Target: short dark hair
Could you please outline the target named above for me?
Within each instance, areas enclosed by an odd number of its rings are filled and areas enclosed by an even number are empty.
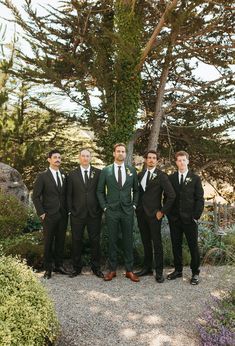
[[[187,159],[189,159],[189,154],[185,151],[178,151],[177,153],[176,151],[175,158],[176,161],[178,157],[181,156],[186,156]]]
[[[91,150],[87,148],[82,148],[80,151],[80,156],[83,151],[87,151],[91,154],[92,154]]]
[[[120,146],[124,147],[127,152],[127,148],[125,144],[123,143],[117,143],[115,144],[114,144],[113,148],[113,152],[115,152],[116,148]]]
[[[159,156],[156,150],[150,150],[146,151],[143,157],[146,159],[147,159],[149,153],[150,154],[155,154],[157,159],[159,158]]]
[[[48,158],[51,158],[53,154],[58,154],[56,153],[61,154],[60,150],[54,149],[52,150],[48,153]]]

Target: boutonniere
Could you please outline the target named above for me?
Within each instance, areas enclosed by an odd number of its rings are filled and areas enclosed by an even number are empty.
[[[157,174],[153,172],[151,176],[151,180],[154,180],[157,176]]]
[[[126,173],[128,176],[132,176],[133,174],[133,172],[132,174],[129,168],[126,168]]]
[[[63,174],[61,175],[63,180],[65,179],[65,175]]]
[[[90,178],[93,179],[95,175],[95,171],[91,171]]]
[[[192,182],[192,178],[191,177],[187,177],[185,180],[185,185],[186,185],[191,182]]]

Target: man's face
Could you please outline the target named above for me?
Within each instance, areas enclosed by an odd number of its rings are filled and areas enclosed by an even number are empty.
[[[80,160],[80,164],[83,166],[89,166],[91,159],[91,153],[87,150],[83,150],[80,154],[79,158]]]
[[[51,167],[59,168],[59,167],[61,163],[61,155],[58,153],[54,153],[49,159],[48,157],[48,161]]]
[[[147,158],[145,160],[146,165],[148,169],[152,169],[152,168],[156,167],[157,162],[157,158],[156,154],[152,153],[148,153]]]
[[[126,156],[126,151],[125,147],[121,146],[118,146],[113,153],[114,159],[115,161],[122,162],[125,160]]]
[[[189,161],[186,156],[178,156],[176,160],[176,164],[179,170],[179,171],[183,172],[187,170]]]

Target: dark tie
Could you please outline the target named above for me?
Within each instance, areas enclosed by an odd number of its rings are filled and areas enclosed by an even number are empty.
[[[121,189],[122,187],[122,177],[121,166],[118,166],[118,184]]]
[[[181,174],[180,183],[180,187],[182,188],[184,182],[183,175],[184,174]]]
[[[148,186],[150,178],[151,172],[148,170],[146,182],[146,188]]]
[[[61,182],[59,177],[59,173],[57,172],[56,172],[57,184],[58,189],[61,190],[62,186],[61,187]]]
[[[88,179],[89,181],[88,175],[88,171],[86,170],[83,172],[85,173],[84,177],[86,177],[84,179],[86,187],[88,184]]]

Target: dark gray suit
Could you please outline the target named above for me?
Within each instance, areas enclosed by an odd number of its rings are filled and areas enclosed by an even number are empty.
[[[156,272],[158,275],[162,275],[163,269],[163,249],[161,235],[161,220],[157,220],[156,215],[157,211],[160,211],[167,215],[175,199],[175,192],[168,178],[167,174],[158,169],[154,169],[154,178],[150,180],[144,191],[141,182],[147,170],[144,170],[138,174],[140,194],[139,195],[139,202],[136,211],[138,223],[144,248],[144,268],[150,270],[152,269],[153,254],[152,243],[153,243],[155,263]],[[165,197],[163,204],[163,193]]]
[[[191,255],[191,268],[193,275],[199,275],[200,258],[198,246],[198,227],[196,222],[200,217],[203,211],[204,205],[204,199],[203,197],[204,193],[200,177],[192,172],[189,171],[182,186],[179,183],[178,171],[171,175],[169,177],[176,194],[176,198],[174,203],[168,216],[170,226],[172,246],[174,258],[175,271],[182,272],[183,267],[182,260],[182,247],[183,233],[185,234]]]
[[[93,270],[100,270],[100,243],[101,221],[102,212],[96,193],[97,186],[100,174],[100,170],[90,165],[90,174],[87,185],[85,183],[82,174],[80,166],[79,167],[68,174],[68,187],[67,200],[69,212],[71,212],[72,245],[72,254],[74,270],[77,271],[81,270],[82,266],[81,256],[82,254],[82,241],[85,227],[87,227],[91,249],[91,266]]]
[[[52,270],[53,256],[55,263],[55,267],[60,267],[63,263],[63,255],[65,238],[67,223],[67,214],[66,195],[67,181],[66,177],[63,173],[62,176],[63,183],[61,189],[58,188],[55,180],[50,170],[49,169],[44,172],[38,174],[33,189],[32,199],[39,217],[45,213],[46,215],[43,221],[42,221],[44,233],[44,265],[46,270]],[[54,244],[54,257],[53,254],[53,242]]]

